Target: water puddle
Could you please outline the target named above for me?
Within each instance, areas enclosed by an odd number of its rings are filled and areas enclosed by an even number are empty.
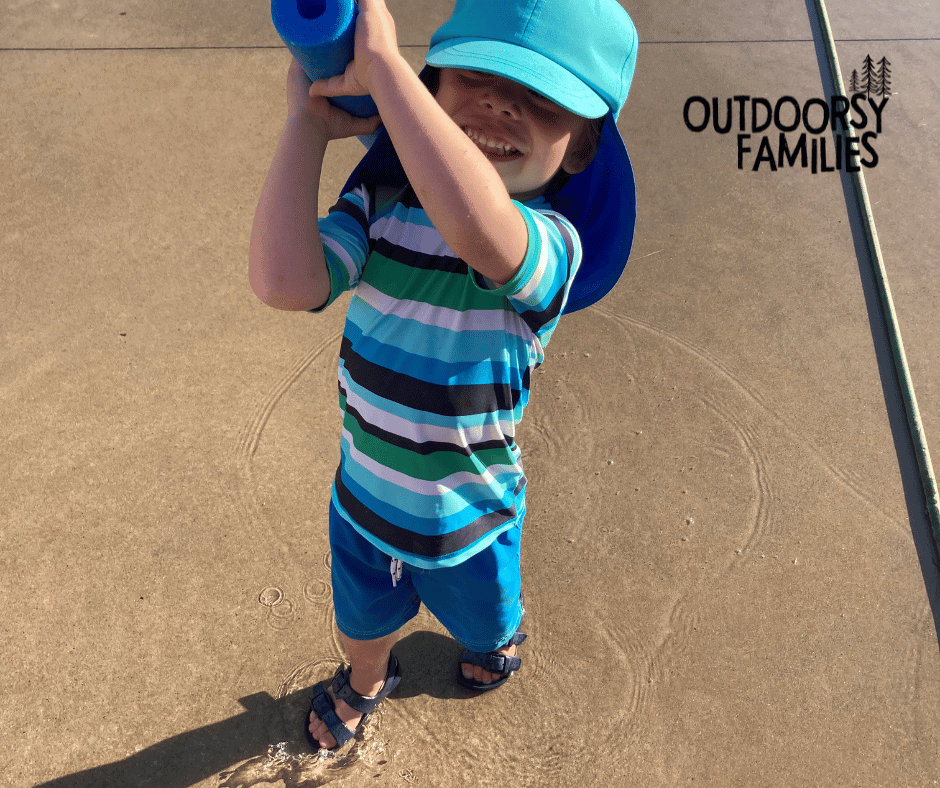
[[[372,762],[379,772],[388,762],[384,759],[363,758],[364,754],[373,755],[378,748],[369,744],[364,745],[357,739],[350,749],[338,755],[322,750],[318,753],[312,753],[306,745],[300,745],[293,742],[282,742],[270,745],[266,755],[250,759],[231,771],[222,772],[219,776],[219,788],[251,788],[260,784],[271,784],[282,781],[285,788],[315,788],[340,778],[360,762]]]
[[[269,733],[274,738],[284,736],[297,738],[269,745],[265,754],[250,759],[218,775],[218,788],[251,788],[282,783],[285,788],[315,788],[348,776],[354,768],[371,777],[378,777],[388,764],[386,740],[381,736],[382,721],[385,711],[381,706],[372,713],[353,741],[335,753],[325,750],[313,753],[303,733],[303,721],[315,684],[332,676],[339,664],[338,660],[316,659],[297,666],[284,681],[277,694],[278,700],[284,701]],[[260,594],[269,603],[278,597],[270,588]],[[283,604],[279,599],[274,608]]]

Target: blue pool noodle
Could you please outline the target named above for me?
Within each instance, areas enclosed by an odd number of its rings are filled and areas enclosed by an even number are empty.
[[[355,24],[359,6],[352,0],[271,0],[271,14],[275,28],[289,50],[298,61],[311,81],[342,74],[353,57]],[[368,117],[378,113],[371,96],[335,96],[328,100],[356,117]]]

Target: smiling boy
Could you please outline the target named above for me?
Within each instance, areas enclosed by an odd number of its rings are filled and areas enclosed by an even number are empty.
[[[333,748],[350,740],[368,712],[394,689],[401,674],[391,649],[398,631],[424,603],[464,648],[457,671],[457,683],[479,692],[499,687],[522,663],[514,653],[524,636],[519,551],[527,485],[514,435],[528,399],[531,372],[540,365],[582,260],[578,230],[545,199],[592,163],[603,132],[620,142],[614,121],[627,96],[636,57],[636,30],[616,0],[458,0],[453,15],[433,36],[423,83],[400,54],[393,20],[382,0],[360,0],[353,60],[345,74],[310,85],[295,60],[288,75],[288,118],[255,214],[248,278],[257,297],[275,309],[321,311],[346,290],[353,290],[339,361],[339,393],[343,422],[340,463],[333,485],[330,513],[331,570],[336,621],[351,664],[315,691],[306,731],[314,745]],[[380,201],[368,182],[348,191],[312,231],[323,157],[329,140],[375,132],[380,119],[355,119],[328,103],[324,96],[372,95],[409,183],[392,201]]]
[[[443,68],[440,73],[435,99],[447,115],[477,146],[494,167],[510,196],[521,203],[540,196],[560,169],[571,175],[582,171],[592,159],[598,130],[592,128],[592,120],[576,115],[525,85],[500,75],[466,69]]]

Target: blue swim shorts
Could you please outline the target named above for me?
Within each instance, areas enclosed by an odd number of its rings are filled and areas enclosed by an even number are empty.
[[[512,527],[498,536],[488,547],[458,565],[429,570],[403,564],[401,576],[394,585],[390,569],[392,558],[379,550],[363,537],[342,517],[331,503],[329,521],[332,587],[337,626],[347,637],[357,640],[371,640],[391,634],[416,615],[422,602],[461,645],[475,651],[488,652],[505,644],[518,629],[523,613],[521,598],[520,549],[522,518]]]

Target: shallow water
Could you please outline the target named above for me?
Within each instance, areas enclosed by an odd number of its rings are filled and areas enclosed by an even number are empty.
[[[382,705],[370,715],[366,723],[353,740],[335,753],[325,750],[314,753],[303,735],[303,722],[313,685],[332,676],[339,663],[331,660],[315,660],[299,666],[286,678],[277,695],[277,700],[290,701],[277,707],[281,709],[281,719],[274,721],[274,730],[294,732],[298,740],[282,741],[269,745],[266,754],[251,759],[219,774],[219,788],[247,788],[283,781],[284,788],[313,788],[344,778],[355,768],[372,778],[379,777],[389,761],[385,754],[385,743],[381,737],[383,709]]]
[[[301,750],[292,742],[281,742],[270,745],[267,754],[244,762],[232,771],[222,772],[219,776],[219,788],[250,788],[282,781],[285,788],[316,788],[341,778],[361,760],[362,747],[352,744],[345,755],[339,756],[323,751],[317,754]],[[381,760],[373,765],[380,767],[386,765],[389,761]]]

